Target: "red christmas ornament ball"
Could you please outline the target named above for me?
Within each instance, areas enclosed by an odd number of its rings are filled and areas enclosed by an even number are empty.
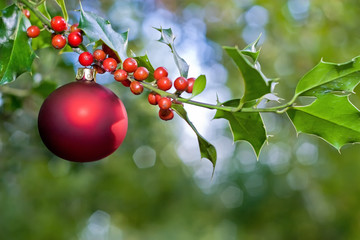
[[[128,121],[126,110],[121,100],[109,89],[90,80],[84,79],[79,80],[67,84],[57,89],[48,96],[41,107],[38,118],[38,128],[41,138],[48,149],[59,157],[70,161],[79,162],[89,162],[99,160],[111,154],[120,146],[124,139],[127,131]],[[83,69],[83,76],[87,76],[96,73],[91,69]]]

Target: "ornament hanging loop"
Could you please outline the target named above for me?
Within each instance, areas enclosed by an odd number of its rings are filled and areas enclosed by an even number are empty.
[[[96,71],[95,69],[85,68],[78,68],[76,76],[76,80],[95,81],[96,83]]]

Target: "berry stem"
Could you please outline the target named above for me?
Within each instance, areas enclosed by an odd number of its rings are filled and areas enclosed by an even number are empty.
[[[183,98],[179,96],[179,92],[171,93],[161,90],[155,86],[150,83],[142,82],[143,87],[148,89],[159,94],[164,97],[169,97],[180,102],[197,106],[209,109],[213,109],[226,111],[231,112],[274,112],[280,114],[285,112],[288,108],[292,106],[296,99],[296,96],[288,102],[282,105],[277,106],[268,108],[256,108],[256,106],[248,108],[244,108],[242,104],[237,107],[226,106],[219,104],[211,104],[195,101],[189,99]],[[41,1],[38,3],[33,3],[29,0],[17,0],[26,6],[34,12],[34,13],[44,25],[47,30],[49,30],[50,20],[40,12],[37,8],[43,1]],[[72,48],[74,52],[81,53],[83,52],[80,48]]]
[[[50,32],[54,32],[51,29],[51,24],[50,20],[37,9],[38,6],[42,4],[45,0],[43,0],[38,3],[31,3],[31,1],[29,0],[19,0],[17,1],[23,4],[33,11],[34,13],[39,19],[43,24],[45,29]],[[82,43],[76,48],[72,48],[73,51],[79,54],[80,54],[85,51],[81,49],[86,49],[86,48]],[[64,36],[67,37],[68,37],[68,35],[65,31]]]
[[[36,7],[38,6],[37,4],[35,5],[30,3],[29,1],[25,0],[19,0],[17,1],[22,3],[34,12],[35,15],[40,19],[42,23],[48,26],[50,26],[50,20],[39,11]]]
[[[142,82],[143,86],[148,89],[159,94],[164,97],[169,97],[183,103],[189,104],[209,109],[213,109],[226,111],[231,112],[274,112],[279,113],[279,114],[284,112],[284,110],[291,106],[294,102],[295,98],[288,102],[288,103],[278,106],[267,108],[245,108],[231,107],[227,106],[210,104],[191,100],[177,96],[176,94],[169,93],[165,91],[161,90],[147,82]]]

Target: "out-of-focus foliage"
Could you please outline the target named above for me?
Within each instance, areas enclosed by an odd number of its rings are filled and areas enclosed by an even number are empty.
[[[204,135],[212,139],[218,150],[218,163],[212,180],[210,163],[200,160],[199,150],[193,151],[197,137],[178,121],[162,122],[158,119],[156,108],[149,107],[145,95],[133,96],[128,90],[111,81],[107,75],[98,78],[120,96],[127,108],[129,116],[129,131],[124,143],[116,153],[104,160],[89,164],[75,164],[54,157],[41,142],[36,127],[37,113],[45,96],[58,86],[74,80],[74,63],[78,55],[69,53],[59,56],[56,50],[50,48],[36,51],[38,56],[33,67],[33,75],[24,74],[17,81],[0,87],[0,239],[90,239],[243,239],[358,239],[360,235],[358,224],[360,214],[359,195],[360,147],[356,145],[344,146],[341,154],[322,140],[311,136],[296,135],[294,128],[285,117],[274,114],[262,114],[269,135],[274,135],[264,147],[258,161],[247,143],[231,144],[231,137],[226,125],[217,125],[212,122],[201,122],[203,112],[199,109],[194,123]],[[129,48],[140,56],[147,52],[155,67],[163,65],[169,69],[172,79],[178,75],[175,64],[171,64],[172,56],[167,47],[157,42],[158,32],[150,27],[172,28],[175,35],[178,53],[190,64],[189,76],[207,75],[208,88],[200,95],[215,101],[217,92],[221,101],[242,93],[237,69],[230,58],[225,55],[220,46],[244,46],[256,39],[261,31],[262,52],[260,58],[263,72],[270,77],[279,77],[283,85],[274,89],[282,98],[292,97],[298,79],[322,58],[332,62],[345,62],[359,54],[360,45],[357,19],[360,13],[360,3],[354,0],[337,1],[304,0],[272,1],[158,0],[142,1],[82,1],[83,8],[109,19],[118,32],[129,30]],[[79,8],[77,1],[65,1],[71,22],[79,21],[79,12],[71,11]],[[56,3],[47,5],[51,15],[61,14],[61,9]],[[352,95],[351,100],[358,105],[360,99]],[[3,0],[0,6],[6,7]]]

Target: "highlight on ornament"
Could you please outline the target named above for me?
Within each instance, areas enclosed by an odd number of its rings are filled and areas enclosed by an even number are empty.
[[[126,110],[121,100],[109,89],[95,82],[96,71],[93,69],[79,68],[76,77],[76,81],[69,83],[57,89],[47,97],[41,107],[38,118],[38,129],[42,140],[48,149],[53,153],[59,157],[70,161],[79,162],[89,162],[99,160],[111,154],[120,146],[124,139],[127,131],[128,121]]]

